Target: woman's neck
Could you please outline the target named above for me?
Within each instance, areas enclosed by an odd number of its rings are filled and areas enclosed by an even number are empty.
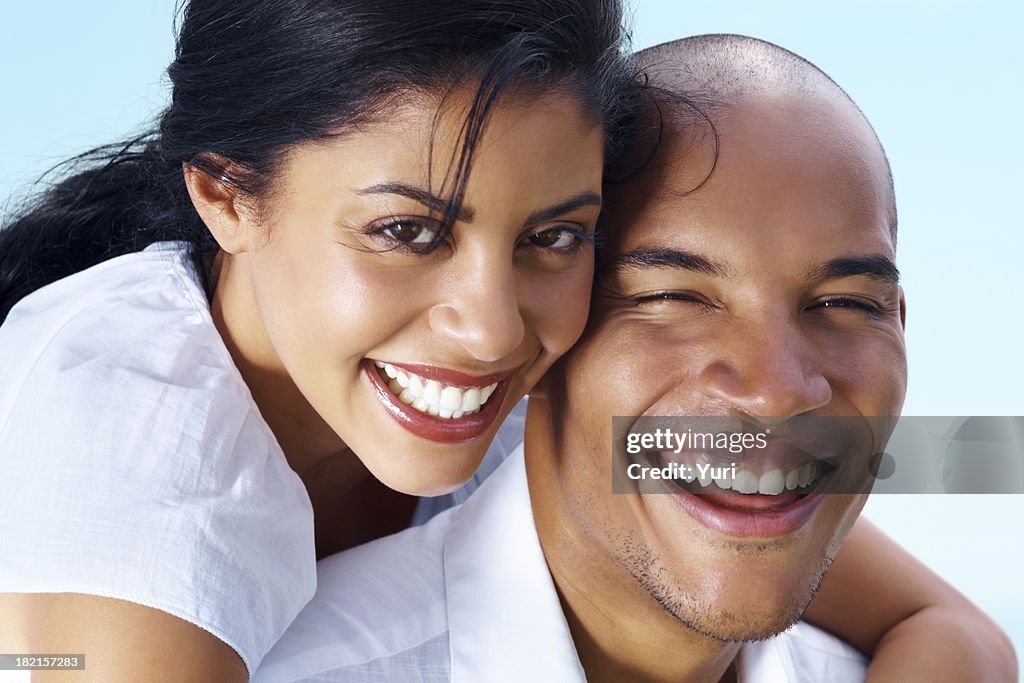
[[[308,473],[308,477],[303,479],[314,510],[314,528],[317,559],[405,529],[410,525],[418,498],[389,489],[363,468],[358,477],[348,472],[347,461],[358,459],[349,451],[324,462],[323,466]]]

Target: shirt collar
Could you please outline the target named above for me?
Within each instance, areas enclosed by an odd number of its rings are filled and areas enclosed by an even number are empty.
[[[551,577],[546,564],[534,524],[526,475],[522,444],[460,510],[444,546],[444,564],[452,682],[529,680],[586,681]]]

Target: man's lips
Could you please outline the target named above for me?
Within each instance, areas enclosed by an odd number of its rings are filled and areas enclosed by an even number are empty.
[[[837,469],[834,458],[818,459],[799,451],[774,448],[769,454],[759,450],[757,457],[746,457],[742,454],[729,454],[697,452],[645,452],[645,459],[652,467],[663,468],[671,465],[677,468],[678,474],[673,475],[680,485],[692,492],[705,494],[713,492],[706,489],[711,485],[717,490],[730,490],[745,494],[781,494],[788,491],[808,492],[804,489]]]
[[[673,495],[674,500],[693,518],[709,529],[728,536],[743,537],[776,538],[791,533],[808,522],[825,497],[822,493],[800,494],[790,493],[773,496],[727,492],[716,494],[697,495],[681,490]]]
[[[794,486],[787,488],[778,469],[769,470],[762,479],[774,477],[780,480],[771,484],[771,493],[759,493],[756,487],[751,493],[751,486],[741,481],[749,470],[735,469],[736,477],[730,477],[732,469],[723,467],[715,468],[716,479],[704,477],[691,480],[661,480],[662,486],[689,515],[708,528],[726,535],[740,537],[778,537],[794,531],[808,521],[824,498],[822,492],[835,472],[815,463],[808,464],[791,472],[803,472],[803,479]]]
[[[472,376],[457,371],[418,365],[398,365],[363,359],[363,368],[381,404],[392,418],[415,435],[434,441],[450,443],[464,442],[477,438],[489,429],[495,420],[511,384],[513,372],[509,371],[498,375]],[[438,378],[459,383],[455,384],[442,383]]]
[[[737,416],[642,416],[632,419],[624,438],[626,444],[644,449],[627,456],[627,462],[657,469],[648,483],[634,482],[633,489],[643,494],[668,493],[692,517],[710,529],[733,537],[777,537],[794,531],[809,521],[827,492],[843,490],[860,493],[870,489],[861,479],[876,440],[869,421],[861,416],[814,416],[799,416],[770,424],[754,423]]]
[[[707,493],[703,494],[705,500],[714,505],[743,512],[770,512],[784,509],[798,500],[804,495],[793,492],[772,495],[758,494],[746,494],[730,491],[723,491],[719,493]]]

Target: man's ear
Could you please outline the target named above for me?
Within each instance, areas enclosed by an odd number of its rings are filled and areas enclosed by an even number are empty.
[[[242,193],[235,185],[228,180],[226,173],[216,177],[207,171],[187,163],[183,163],[184,181],[192,203],[201,218],[222,250],[233,255],[245,252],[249,247],[253,232],[254,214]]]
[[[899,289],[899,305],[901,324],[902,327],[905,331],[906,315],[906,302],[904,290],[901,286]]]

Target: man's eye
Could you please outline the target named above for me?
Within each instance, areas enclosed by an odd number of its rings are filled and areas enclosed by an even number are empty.
[[[689,292],[681,291],[659,291],[654,293],[645,294],[634,297],[634,302],[638,304],[645,304],[665,302],[677,302],[690,303],[702,305],[709,305],[706,301],[697,295]]]
[[[880,316],[883,310],[878,306],[867,300],[854,297],[831,297],[819,301],[810,307],[813,308],[858,311],[867,313],[873,316]]]

